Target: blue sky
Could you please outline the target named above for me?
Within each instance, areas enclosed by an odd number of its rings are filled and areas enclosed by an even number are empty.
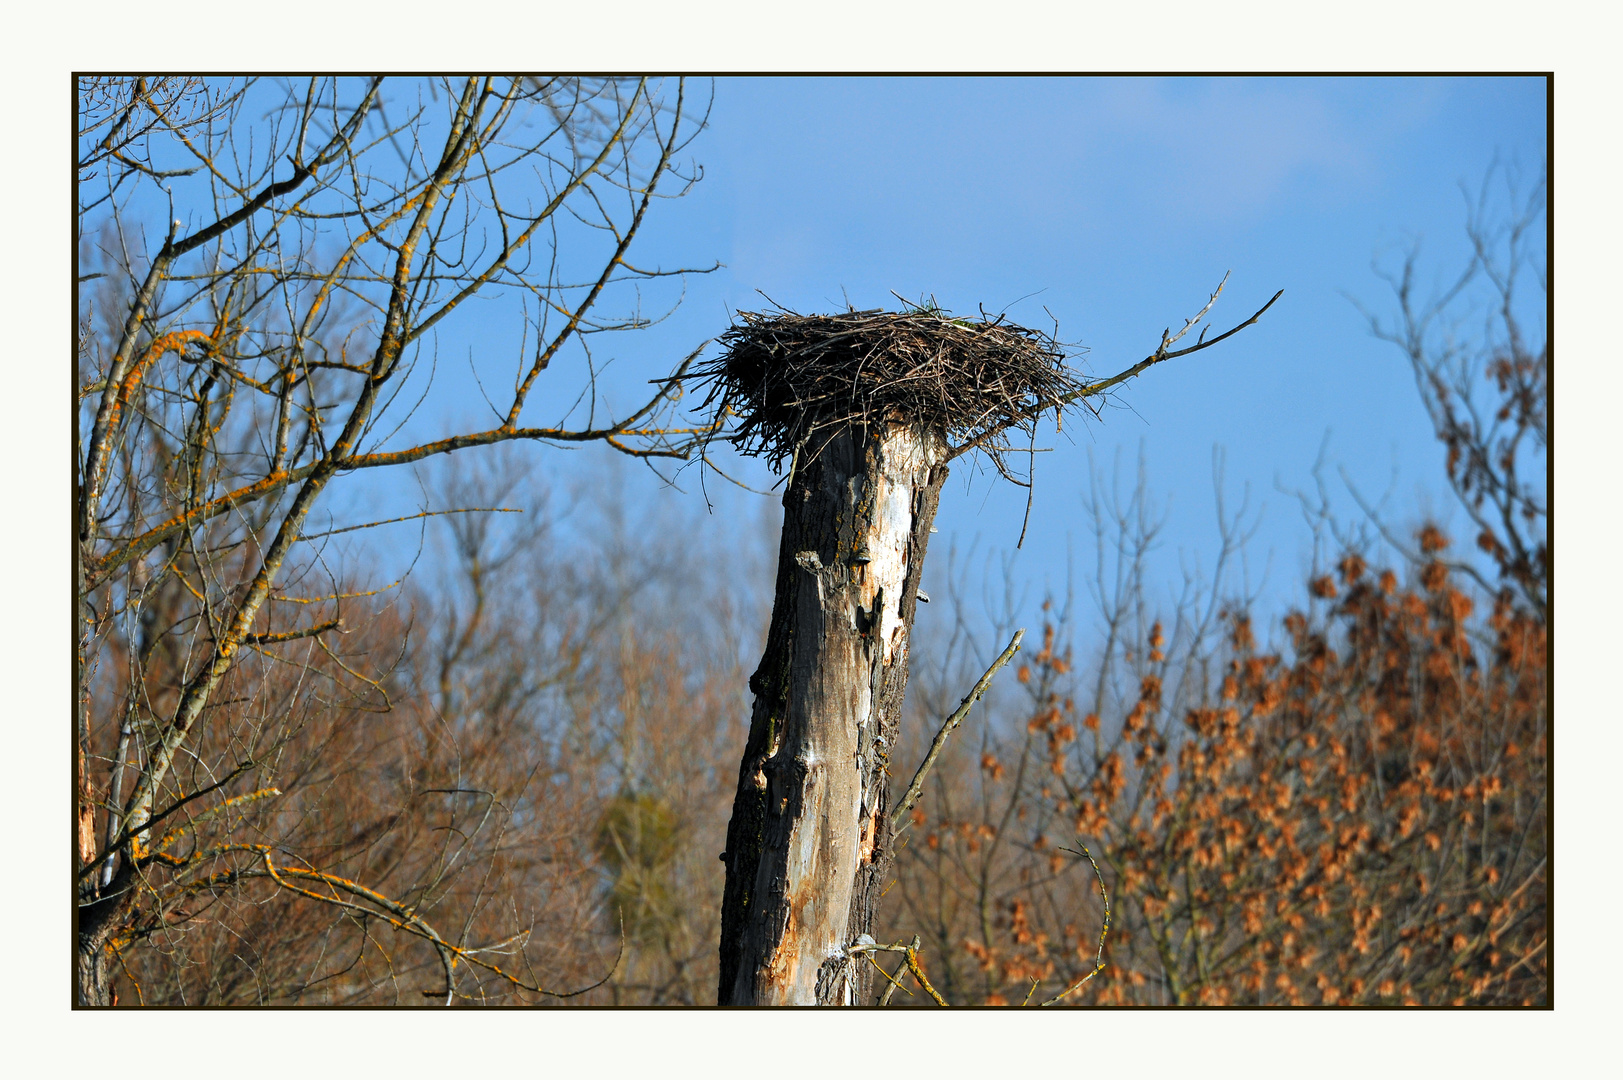
[[[648,379],[727,325],[733,311],[776,302],[801,312],[886,305],[926,295],[959,312],[1007,310],[1018,323],[1047,327],[1051,311],[1063,339],[1085,345],[1087,370],[1110,374],[1152,352],[1163,327],[1179,327],[1232,270],[1212,319],[1219,330],[1243,319],[1281,288],[1286,294],[1259,324],[1219,347],[1154,369],[1126,388],[1102,422],[1071,423],[1037,462],[1038,487],[1026,543],[1011,565],[1033,597],[1065,587],[1068,561],[1093,558],[1082,501],[1090,459],[1130,483],[1141,452],[1153,492],[1168,516],[1155,579],[1174,589],[1182,567],[1209,566],[1214,547],[1213,450],[1222,450],[1231,508],[1248,492],[1259,517],[1249,552],[1253,588],[1266,577],[1265,604],[1298,597],[1312,542],[1293,491],[1309,489],[1320,453],[1338,515],[1357,521],[1341,470],[1401,528],[1454,513],[1433,439],[1402,355],[1371,336],[1351,298],[1387,313],[1391,296],[1370,267],[1420,241],[1426,280],[1442,280],[1464,260],[1462,183],[1475,188],[1496,159],[1536,175],[1547,139],[1544,80],[1495,78],[1054,79],[1050,78],[720,78],[709,127],[689,148],[705,177],[685,198],[658,206],[632,257],[644,266],[726,264],[719,272],[690,279],[682,306],[661,326],[597,345],[615,364],[605,385],[611,398],[627,404]],[[996,564],[1015,549],[1026,493],[959,463],[945,495],[925,587],[945,573],[944,549],[955,546]],[[710,481],[715,511],[692,527],[721,539],[760,512],[760,496],[722,492]],[[637,499],[694,514],[704,505],[690,474],[677,493],[630,470]],[[544,451],[543,466],[565,484],[582,457]],[[728,470],[763,488],[774,479],[753,462],[732,462]],[[482,350],[498,368],[512,362],[493,327]],[[451,395],[439,422],[468,415],[477,400]]]
[[[944,593],[951,549],[977,573],[1007,569],[1032,606],[1091,566],[1095,547],[1083,504],[1091,470],[1131,486],[1142,458],[1153,503],[1166,518],[1149,580],[1166,609],[1188,572],[1210,573],[1216,550],[1214,454],[1221,454],[1227,506],[1248,505],[1254,534],[1232,593],[1246,587],[1269,613],[1298,600],[1314,555],[1296,492],[1315,489],[1314,464],[1341,522],[1361,522],[1347,479],[1402,533],[1426,517],[1459,518],[1405,358],[1372,336],[1353,299],[1387,315],[1394,303],[1370,262],[1393,263],[1419,242],[1424,283],[1441,283],[1465,261],[1463,184],[1475,191],[1495,161],[1535,178],[1546,147],[1545,81],[1534,78],[767,78],[718,78],[708,126],[685,151],[704,177],[685,197],[657,203],[629,258],[640,267],[723,266],[687,279],[680,306],[656,327],[594,341],[600,390],[620,415],[642,400],[654,379],[745,310],[775,302],[800,312],[899,306],[892,292],[966,313],[997,311],[1085,348],[1078,361],[1094,376],[1117,372],[1152,352],[1164,327],[1178,328],[1230,274],[1210,321],[1218,331],[1244,319],[1281,288],[1285,294],[1257,325],[1213,349],[1162,365],[1123,388],[1102,416],[1042,430],[1030,527],[1017,553],[1027,494],[961,458],[944,494],[924,588]],[[778,502],[687,471],[675,489],[600,449],[526,448],[556,489],[598,485],[611,468],[632,509],[682,521],[693,542],[720,550],[774,526]],[[433,363],[418,365],[419,390],[433,368],[433,394],[392,445],[490,423],[479,384],[499,393],[522,354],[523,318],[510,297],[472,304],[441,327]],[[414,480],[405,474],[343,485],[323,506],[335,524],[397,516],[426,504]],[[558,359],[524,419],[556,424],[584,380],[579,352]],[[418,547],[408,525],[355,540],[407,559]],[[722,452],[721,467],[755,488],[771,488],[776,476]],[[643,297],[654,312],[678,295],[655,284]],[[593,259],[566,234],[566,254]],[[625,292],[599,305],[623,311]]]

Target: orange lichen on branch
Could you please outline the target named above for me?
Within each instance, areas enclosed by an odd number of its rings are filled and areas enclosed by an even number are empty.
[[[187,345],[194,342],[209,342],[212,336],[200,330],[186,330],[168,333],[154,338],[131,367],[118,389],[116,404],[120,410],[127,405],[151,364],[167,352],[181,353]],[[115,422],[118,413],[113,413]]]
[[[464,960],[498,976],[519,989],[549,997],[568,998],[584,994],[606,982],[618,968],[620,957],[605,975],[593,984],[571,991],[556,991],[532,984],[496,965],[482,959],[471,950],[447,941],[428,923],[406,906],[368,887],[334,874],[299,868],[274,866],[269,848],[263,848],[263,862],[269,876],[283,889],[320,902],[358,909],[385,920],[397,929],[429,941],[446,956],[448,1001],[454,993],[454,982],[449,973],[456,960]],[[293,884],[285,878],[303,879],[327,885],[332,892],[325,895]],[[345,892],[369,902],[373,908],[360,907],[337,896],[336,892]]]

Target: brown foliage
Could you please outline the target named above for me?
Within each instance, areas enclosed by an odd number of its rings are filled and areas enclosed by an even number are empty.
[[[1027,685],[1027,722],[992,742],[981,761],[1013,760],[1009,774],[982,767],[979,800],[943,800],[920,826],[925,843],[905,854],[898,871],[908,917],[934,925],[947,997],[970,1002],[1024,997],[1031,983],[1062,987],[1090,970],[1100,907],[1086,865],[1059,850],[1083,840],[1102,862],[1116,918],[1091,1000],[1097,1003],[1312,1004],[1533,1004],[1547,1001],[1547,627],[1503,592],[1486,618],[1472,619],[1473,602],[1435,561],[1417,568],[1415,586],[1399,590],[1390,571],[1372,575],[1358,554],[1347,555],[1334,591],[1310,581],[1313,594],[1338,596],[1323,610],[1287,614],[1285,648],[1260,650],[1243,613],[1227,615],[1225,638],[1209,654],[1187,653],[1178,665],[1160,655],[1158,623],[1143,640],[1138,664],[1125,665],[1125,650],[1101,659],[1136,671],[1136,692],[1123,696],[1102,726],[1114,736],[1090,745],[1075,740],[1074,703],[1060,694],[1066,662],[1050,625]],[[1188,683],[1194,667],[1213,676],[1173,709],[1164,687]],[[1421,546],[1440,552],[1442,533],[1429,528]]]
[[[1157,527],[1144,515],[1142,487],[1127,508],[1093,502],[1101,558],[1095,590],[1105,630],[1086,686],[1056,643],[1075,631],[1068,614],[1047,626],[1041,650],[1017,670],[1022,707],[988,723],[977,772],[960,756],[937,770],[934,796],[914,809],[915,843],[898,858],[898,925],[922,927],[952,1001],[1001,1004],[1072,985],[1091,970],[1102,911],[1088,865],[1068,849],[1081,840],[1102,862],[1113,915],[1103,971],[1073,1003],[1542,1005],[1549,1002],[1548,811],[1549,770],[1548,521],[1541,471],[1547,439],[1548,343],[1518,298],[1518,281],[1546,287],[1538,230],[1544,212],[1542,175],[1524,199],[1513,181],[1503,224],[1493,224],[1486,183],[1466,222],[1473,257],[1454,287],[1424,304],[1414,295],[1415,255],[1390,279],[1399,311],[1395,326],[1371,317],[1374,332],[1404,349],[1447,457],[1445,470],[1492,569],[1450,555],[1450,539],[1432,523],[1401,539],[1371,517],[1407,565],[1373,568],[1360,544],[1347,542],[1333,572],[1309,575],[1307,606],[1284,615],[1279,646],[1261,646],[1244,601],[1220,612],[1218,589],[1178,608],[1171,639],[1148,612],[1143,563]],[[1476,345],[1450,332],[1480,282],[1491,318]],[[1238,518],[1224,524],[1218,568],[1238,549]]]
[[[370,588],[373,563],[348,561],[343,534],[398,525],[405,517],[330,527],[331,498],[374,470],[500,444],[597,442],[640,459],[688,456],[700,431],[664,427],[674,383],[606,425],[528,426],[554,359],[587,348],[584,335],[646,326],[641,310],[619,318],[603,300],[622,284],[685,274],[638,270],[625,258],[654,200],[686,190],[673,158],[701,126],[682,83],[641,79],[477,77],[398,83],[394,78],[186,79],[81,77],[77,128],[79,325],[76,503],[76,998],[84,1005],[110,1004],[117,979],[140,979],[162,1001],[409,999],[426,991],[412,974],[426,959],[439,967],[441,1001],[578,989],[613,966],[601,944],[589,864],[554,852],[573,843],[600,778],[538,720],[537,688],[574,686],[582,633],[608,625],[593,617],[534,622],[555,631],[537,656],[502,662],[485,567],[467,563],[472,608],[415,637],[390,585]],[[429,391],[412,374],[471,315],[475,296],[525,296],[508,314],[540,343],[514,362],[513,391],[491,426],[422,442],[400,437]],[[410,518],[488,513],[482,504],[420,510]],[[550,783],[558,769],[579,771],[578,791]],[[539,932],[561,953],[525,952]],[[585,226],[562,238],[553,216]]]
[[[634,533],[610,514],[587,547],[556,534],[545,496],[516,484],[508,458],[488,475],[448,479],[439,494],[449,500],[527,502],[538,520],[516,525],[473,516],[449,519],[451,539],[441,580],[408,582],[406,602],[387,594],[345,602],[345,632],[329,655],[314,641],[245,659],[228,677],[195,759],[177,778],[178,792],[205,792],[221,761],[251,763],[224,793],[257,792],[219,811],[220,793],[198,801],[159,828],[184,827],[145,874],[129,931],[117,940],[114,991],[120,1004],[444,1004],[442,962],[433,943],[411,933],[392,903],[433,925],[458,949],[456,1002],[496,1004],[553,1001],[522,986],[565,992],[610,979],[579,1002],[694,1003],[706,1001],[715,977],[716,929],[728,740],[736,740],[743,679],[736,652],[736,584],[657,540],[669,526]],[[179,670],[161,661],[180,635],[156,625],[138,711],[144,723],[178,693]],[[92,715],[113,716],[131,688],[107,680]],[[683,611],[680,588],[709,580],[713,606]],[[91,745],[111,745],[117,732],[97,727]],[[382,900],[346,892],[345,882]]]

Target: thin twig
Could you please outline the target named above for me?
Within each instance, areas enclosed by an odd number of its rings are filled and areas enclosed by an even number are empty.
[[[1027,480],[1028,496],[1020,535],[1017,544],[1017,550],[1021,549],[1029,526],[1029,521],[1034,499],[1034,488],[1035,449],[1036,428],[1034,423],[1032,427]]]
[[[1284,290],[1280,290],[1248,319],[1214,338],[1200,341],[1195,345],[1180,350],[1166,351],[1167,342],[1153,354],[1124,372],[1090,385],[1061,398],[1063,404],[1085,397],[1094,396],[1134,377],[1154,364],[1188,355],[1213,346],[1257,322],[1260,318],[1282,295]]]
[[[891,817],[892,831],[898,835],[902,830],[905,817],[921,794],[923,784],[952,732],[968,714],[975,703],[986,691],[995,675],[1013,656],[1019,648],[1026,629],[1020,628],[1014,634],[1009,644],[962,700],[960,706],[949,716],[935,736],[929,750],[900,802]]]
[[[1086,858],[1093,868],[1099,885],[1104,905],[1104,915],[1094,967],[1080,980],[1056,996],[1040,1003],[1040,1007],[1046,1007],[1057,1003],[1074,992],[1105,968],[1102,954],[1111,919],[1108,895],[1099,866],[1085,845],[1081,845],[1081,851],[1077,852],[1070,849],[1060,849]]]
[[[1165,349],[1179,340],[1186,335],[1190,328],[1200,321],[1212,308],[1220,294],[1232,271],[1227,271],[1203,308],[1194,316],[1186,321],[1185,325],[1178,334],[1169,339],[1164,336],[1162,349]]]
[[[1155,353],[1120,373],[1038,402],[1036,406],[1018,415],[1000,420],[974,436],[958,443],[946,455],[949,461],[974,450],[999,446],[996,441],[1006,430],[1019,424],[1033,422],[1040,413],[1050,408],[1061,410],[1063,406],[1097,396],[1137,376],[1155,364],[1185,356],[1213,346],[1254,324],[1284,293],[1281,289],[1249,318],[1214,338],[1206,339],[1202,336],[1195,345],[1175,351],[1168,351],[1170,345],[1187,332],[1188,326],[1174,338],[1164,333],[1162,342]]]
[[[867,958],[872,965],[882,974],[889,984],[878,1004],[880,1007],[887,1005],[895,990],[899,988],[912,997],[912,991],[907,991],[893,974],[886,972],[874,957],[870,953]],[[905,961],[897,966],[897,975],[905,964]],[[915,936],[915,941],[919,940]]]
[[[298,539],[302,542],[389,524],[436,516],[465,513],[522,513],[522,509],[510,508],[467,508],[461,509],[434,511],[425,511],[411,515],[356,525],[314,534],[301,534]]]

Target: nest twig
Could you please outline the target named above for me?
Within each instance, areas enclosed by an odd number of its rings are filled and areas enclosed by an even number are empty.
[[[871,310],[811,316],[788,312],[739,312],[736,323],[720,336],[723,352],[693,372],[710,386],[702,408],[716,407],[739,418],[725,437],[742,453],[764,457],[775,470],[812,436],[859,425],[902,422],[937,431],[958,447],[973,445],[1001,464],[1001,455],[1011,448],[1005,433],[1031,427],[1041,412],[1071,402],[1085,386],[1066,365],[1066,350],[1054,337],[995,318],[957,319],[932,306],[901,312]]]

